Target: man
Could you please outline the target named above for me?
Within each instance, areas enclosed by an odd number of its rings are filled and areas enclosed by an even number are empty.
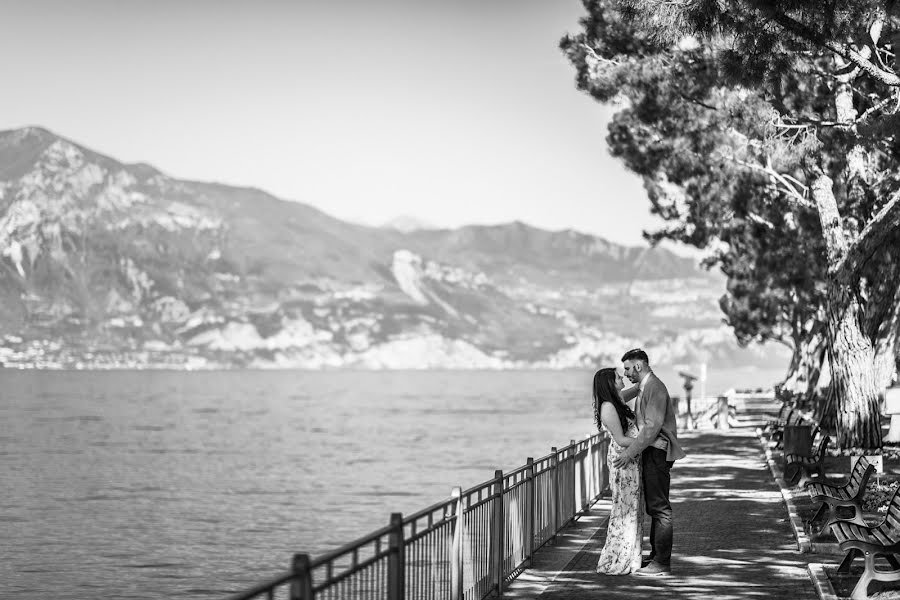
[[[639,432],[634,442],[623,451],[613,464],[615,468],[621,468],[640,454],[646,513],[651,517],[650,539],[652,548],[648,562],[633,574],[639,576],[659,576],[671,573],[671,556],[673,536],[672,507],[669,499],[670,481],[670,470],[673,462],[686,456],[677,441],[676,420],[673,405],[666,387],[660,379],[653,374],[647,354],[642,349],[631,349],[623,355],[622,360],[626,377],[633,383],[638,385],[621,392],[626,401],[636,397],[635,412]]]

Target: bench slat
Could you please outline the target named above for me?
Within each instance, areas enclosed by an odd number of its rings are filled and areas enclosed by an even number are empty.
[[[889,546],[894,543],[891,537],[884,531],[880,527],[870,530],[871,536],[880,544],[884,546]]]
[[[900,531],[900,515],[890,512],[889,510],[885,518],[884,524],[890,527],[891,529]]]

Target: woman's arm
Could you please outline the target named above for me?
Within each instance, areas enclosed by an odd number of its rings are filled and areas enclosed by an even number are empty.
[[[637,384],[632,384],[631,386],[623,388],[619,392],[624,402],[629,403],[633,400],[636,399],[639,394],[640,390],[640,386]]]
[[[640,392],[640,385],[634,384],[627,388],[623,388],[619,393],[625,403],[632,411],[636,411],[636,406],[637,398]]]
[[[610,432],[613,438],[619,446],[626,447],[633,443],[634,439],[626,436],[622,429],[618,414],[614,406],[609,402],[604,402],[601,407],[601,421]]]

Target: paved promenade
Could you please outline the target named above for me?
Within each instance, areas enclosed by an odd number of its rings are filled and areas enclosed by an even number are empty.
[[[780,599],[815,600],[819,597],[806,569],[811,555],[799,554],[784,501],[769,469],[759,440],[750,427],[723,432],[713,431],[679,432],[688,457],[676,463],[672,471],[672,498],[674,508],[675,536],[671,577],[598,576],[594,570],[605,536],[609,501],[601,501],[553,544],[537,552],[534,566],[509,585],[504,595],[508,597],[568,600],[607,598],[652,598]],[[645,535],[649,528],[649,518],[645,526]]]

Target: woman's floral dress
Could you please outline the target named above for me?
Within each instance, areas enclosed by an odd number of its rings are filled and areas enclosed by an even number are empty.
[[[621,469],[614,468],[612,464],[623,450],[610,436],[610,441],[607,462],[610,474],[610,484],[612,492],[612,504],[605,544],[601,552],[596,569],[598,573],[609,574],[628,574],[640,568],[642,555],[643,517],[644,512],[642,493],[640,459],[633,460]],[[629,421],[626,435],[633,438],[638,434],[635,422]],[[603,430],[610,434],[604,425]]]

